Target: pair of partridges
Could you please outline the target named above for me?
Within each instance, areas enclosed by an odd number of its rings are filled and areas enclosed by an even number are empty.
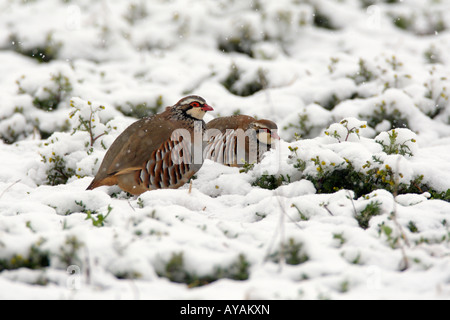
[[[277,125],[269,120],[257,120],[250,116],[240,115],[216,118],[205,124],[203,118],[206,112],[214,109],[201,97],[192,95],[183,98],[174,105],[166,108],[164,112],[141,119],[135,122],[122,132],[109,148],[94,179],[87,189],[89,190],[102,186],[118,185],[121,189],[135,195],[141,194],[145,191],[164,188],[178,188],[186,183],[202,166],[204,159],[209,159],[230,166],[240,166],[246,163],[254,163],[260,161],[264,152],[271,148],[275,140],[279,139],[277,132]]]

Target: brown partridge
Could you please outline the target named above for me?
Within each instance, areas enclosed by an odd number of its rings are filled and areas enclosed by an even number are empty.
[[[125,129],[113,143],[107,152],[94,179],[86,190],[91,190],[100,186],[118,185],[121,189],[134,195],[138,195],[146,191],[163,188],[178,188],[187,182],[200,168],[203,162],[202,153],[202,140],[205,129],[205,123],[203,117],[207,111],[213,110],[204,99],[198,96],[187,96],[161,113],[140,119]]]
[[[242,166],[246,163],[255,163],[261,161],[263,154],[270,149],[275,141],[280,139],[277,132],[277,125],[272,121],[263,119],[259,120],[249,116],[243,115],[234,115],[234,116],[215,118],[206,124],[208,141],[209,142],[204,151],[204,158],[212,160],[232,167]]]

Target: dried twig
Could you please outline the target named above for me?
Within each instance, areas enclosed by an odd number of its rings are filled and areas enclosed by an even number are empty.
[[[0,198],[10,189],[16,184],[20,182],[22,180],[20,179],[16,181],[10,185],[0,194]]]
[[[328,204],[324,203],[322,205],[331,216],[335,216],[334,215],[328,207]]]
[[[357,215],[357,211],[354,203],[353,198],[351,195],[350,191],[347,190],[348,196],[348,197],[351,201],[353,207],[355,218]]]
[[[296,227],[302,230],[302,228],[298,225],[297,221],[294,220],[287,214],[284,203],[282,202],[282,198],[280,194],[276,194],[275,196],[279,204],[280,208],[280,212],[279,223],[276,228],[273,235],[268,247],[264,262],[269,258],[272,247],[275,241],[276,236],[279,234],[280,236],[280,240],[279,247],[280,247],[278,255],[279,255],[279,272],[281,272],[285,261],[285,241],[284,243],[285,234],[284,230],[285,224],[285,215],[292,222],[293,222]]]
[[[192,178],[190,181],[189,187],[188,194],[191,194],[192,190]]]
[[[399,167],[400,157],[398,157],[397,162],[397,169],[395,173],[395,180],[393,196],[394,197],[393,210],[391,213],[391,217],[395,225],[398,229],[400,233],[402,239],[407,247],[411,247],[409,241],[404,232],[402,227],[398,221],[397,218],[397,205],[396,198],[398,194],[399,178]],[[406,254],[405,246],[404,246],[400,243],[399,243],[402,254],[402,260],[404,265],[401,270],[406,270],[409,266],[409,262],[408,258]]]

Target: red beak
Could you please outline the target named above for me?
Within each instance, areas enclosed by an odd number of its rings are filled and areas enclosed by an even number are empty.
[[[276,131],[277,130],[272,130],[271,133],[271,137],[275,139],[280,140],[280,137]]]
[[[214,109],[210,106],[206,104],[204,104],[201,109],[201,110],[206,111],[214,111]]]

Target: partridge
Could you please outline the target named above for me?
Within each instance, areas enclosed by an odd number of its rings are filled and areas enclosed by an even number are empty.
[[[164,112],[140,119],[132,124],[121,133],[108,150],[92,183],[88,186],[87,190],[91,190],[100,186],[118,185],[121,189],[134,195],[138,195],[146,191],[163,188],[178,188],[187,182],[200,168],[203,162],[202,151],[202,143],[205,124],[203,117],[207,111],[213,111],[212,107],[208,105],[204,99],[198,96],[187,96],[178,101],[175,105],[166,108]]]
[[[206,124],[208,140],[209,142],[204,151],[204,158],[212,160],[232,167],[242,166],[246,163],[251,163],[260,162],[264,153],[271,149],[273,143],[280,138],[277,133],[277,125],[272,121],[263,119],[259,120],[249,116],[243,115],[234,115],[234,116],[215,118]]]

